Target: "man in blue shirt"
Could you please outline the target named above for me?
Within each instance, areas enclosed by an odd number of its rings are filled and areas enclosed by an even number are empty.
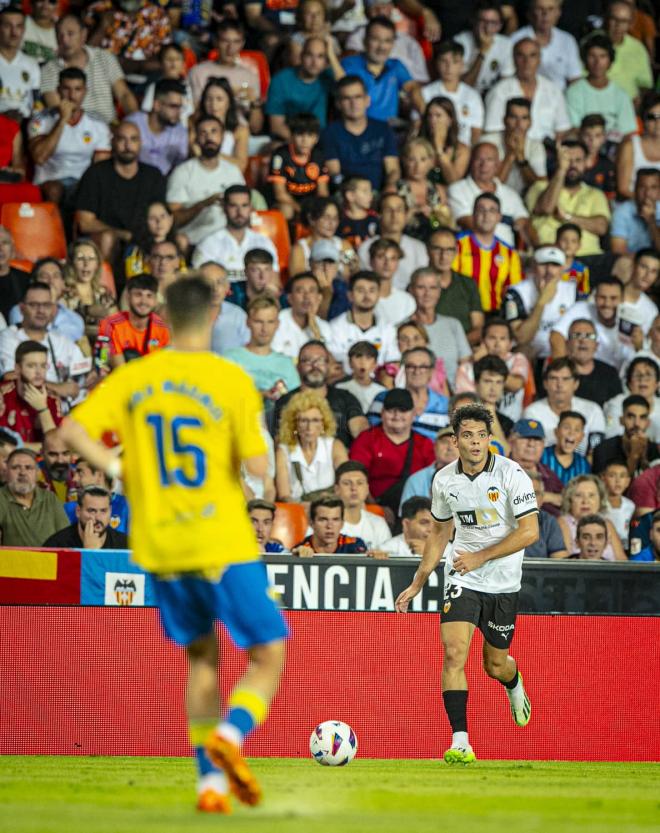
[[[454,435],[453,429],[448,425],[438,431],[434,441],[435,463],[420,470],[409,476],[405,483],[401,498],[399,515],[404,503],[412,497],[422,497],[426,498],[430,496],[432,481],[437,471],[457,459],[458,455],[457,447],[453,439]]]
[[[652,516],[651,528],[649,533],[650,541],[649,545],[636,554],[631,553],[630,558],[631,561],[654,562],[660,561],[660,511],[656,510]]]
[[[347,75],[336,85],[336,100],[340,115],[340,119],[329,124],[322,133],[321,142],[331,180],[336,184],[350,176],[360,176],[370,180],[375,190],[394,190],[401,173],[396,138],[390,127],[383,122],[368,118],[367,112],[370,102],[365,83],[359,76]]]
[[[617,204],[613,212],[610,231],[612,252],[616,254],[625,254],[634,253],[645,248],[660,249],[660,171],[656,168],[642,168],[637,171],[635,186],[635,199]]]
[[[321,128],[326,125],[329,96],[335,81],[341,79],[345,74],[335,53],[332,38],[325,40],[319,37],[309,37],[303,46],[300,67],[288,67],[275,74],[270,83],[265,109],[265,113],[270,117],[270,134],[287,141],[291,141],[291,134],[287,122],[288,117],[302,113],[312,114],[318,118]]]
[[[402,90],[408,93],[414,106],[421,114],[424,110],[425,106],[419,87],[401,61],[390,57],[394,45],[396,30],[392,21],[382,15],[371,19],[366,28],[365,39],[365,52],[342,59],[342,66],[347,74],[359,76],[365,83],[370,102],[367,114],[370,118],[385,121],[397,118],[399,114],[399,95]]]
[[[239,305],[224,302],[230,290],[230,284],[227,272],[222,266],[214,262],[210,261],[199,265],[199,271],[211,284],[214,291],[213,302],[218,312],[212,333],[211,350],[219,355],[224,355],[228,351],[234,348],[242,347],[247,344],[250,338],[250,332],[247,327],[247,314]]]

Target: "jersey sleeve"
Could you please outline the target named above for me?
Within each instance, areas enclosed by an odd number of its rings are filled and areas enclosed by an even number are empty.
[[[452,511],[448,504],[442,484],[443,480],[436,475],[432,481],[431,494],[432,503],[431,512],[435,520],[441,522],[446,522],[452,519],[453,515]]]
[[[538,512],[538,507],[534,487],[532,482],[528,475],[520,468],[516,465],[513,469],[509,477],[508,496],[513,509],[514,516],[518,519],[534,513]]]

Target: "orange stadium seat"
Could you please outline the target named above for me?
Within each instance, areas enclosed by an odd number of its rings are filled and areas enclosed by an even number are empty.
[[[276,512],[271,534],[273,538],[279,540],[289,549],[304,539],[308,525],[308,520],[302,505],[294,503],[278,503],[276,505]]]
[[[287,220],[279,210],[254,211],[252,225],[253,229],[271,239],[277,251],[280,268],[280,273],[283,277],[288,269],[291,245]]]
[[[267,95],[271,77],[269,65],[266,57],[261,51],[251,50],[242,50],[239,55],[245,62],[253,65],[258,72],[259,76],[261,97],[265,99]]]
[[[27,182],[21,182],[12,184],[6,183],[0,184],[0,207],[7,203],[19,203],[23,202],[34,203],[38,203],[42,202],[42,195],[39,187]]]
[[[113,272],[110,263],[105,260],[102,264],[100,280],[102,286],[106,288],[112,295],[115,299],[117,297],[116,286]]]
[[[13,238],[18,257],[35,261],[43,257],[66,258],[66,239],[59,209],[54,203],[42,202],[44,203],[8,203],[2,206],[0,217],[0,224],[9,230]]]
[[[377,504],[364,504],[367,511],[379,516],[385,518],[385,513],[383,507]]]

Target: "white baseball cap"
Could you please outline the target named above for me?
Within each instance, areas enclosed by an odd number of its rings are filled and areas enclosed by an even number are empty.
[[[554,264],[564,266],[566,258],[565,254],[558,246],[544,246],[537,249],[534,254],[534,259],[537,264]]]

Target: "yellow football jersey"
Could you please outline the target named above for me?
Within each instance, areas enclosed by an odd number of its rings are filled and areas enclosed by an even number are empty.
[[[116,431],[124,448],[123,475],[131,510],[130,539],[135,562],[148,571],[159,573],[220,568],[232,563],[254,560],[259,551],[238,478],[241,460],[266,453],[261,399],[250,377],[239,366],[206,352],[163,350],[117,368],[70,416],[84,427],[92,437],[99,438],[107,431]]]

